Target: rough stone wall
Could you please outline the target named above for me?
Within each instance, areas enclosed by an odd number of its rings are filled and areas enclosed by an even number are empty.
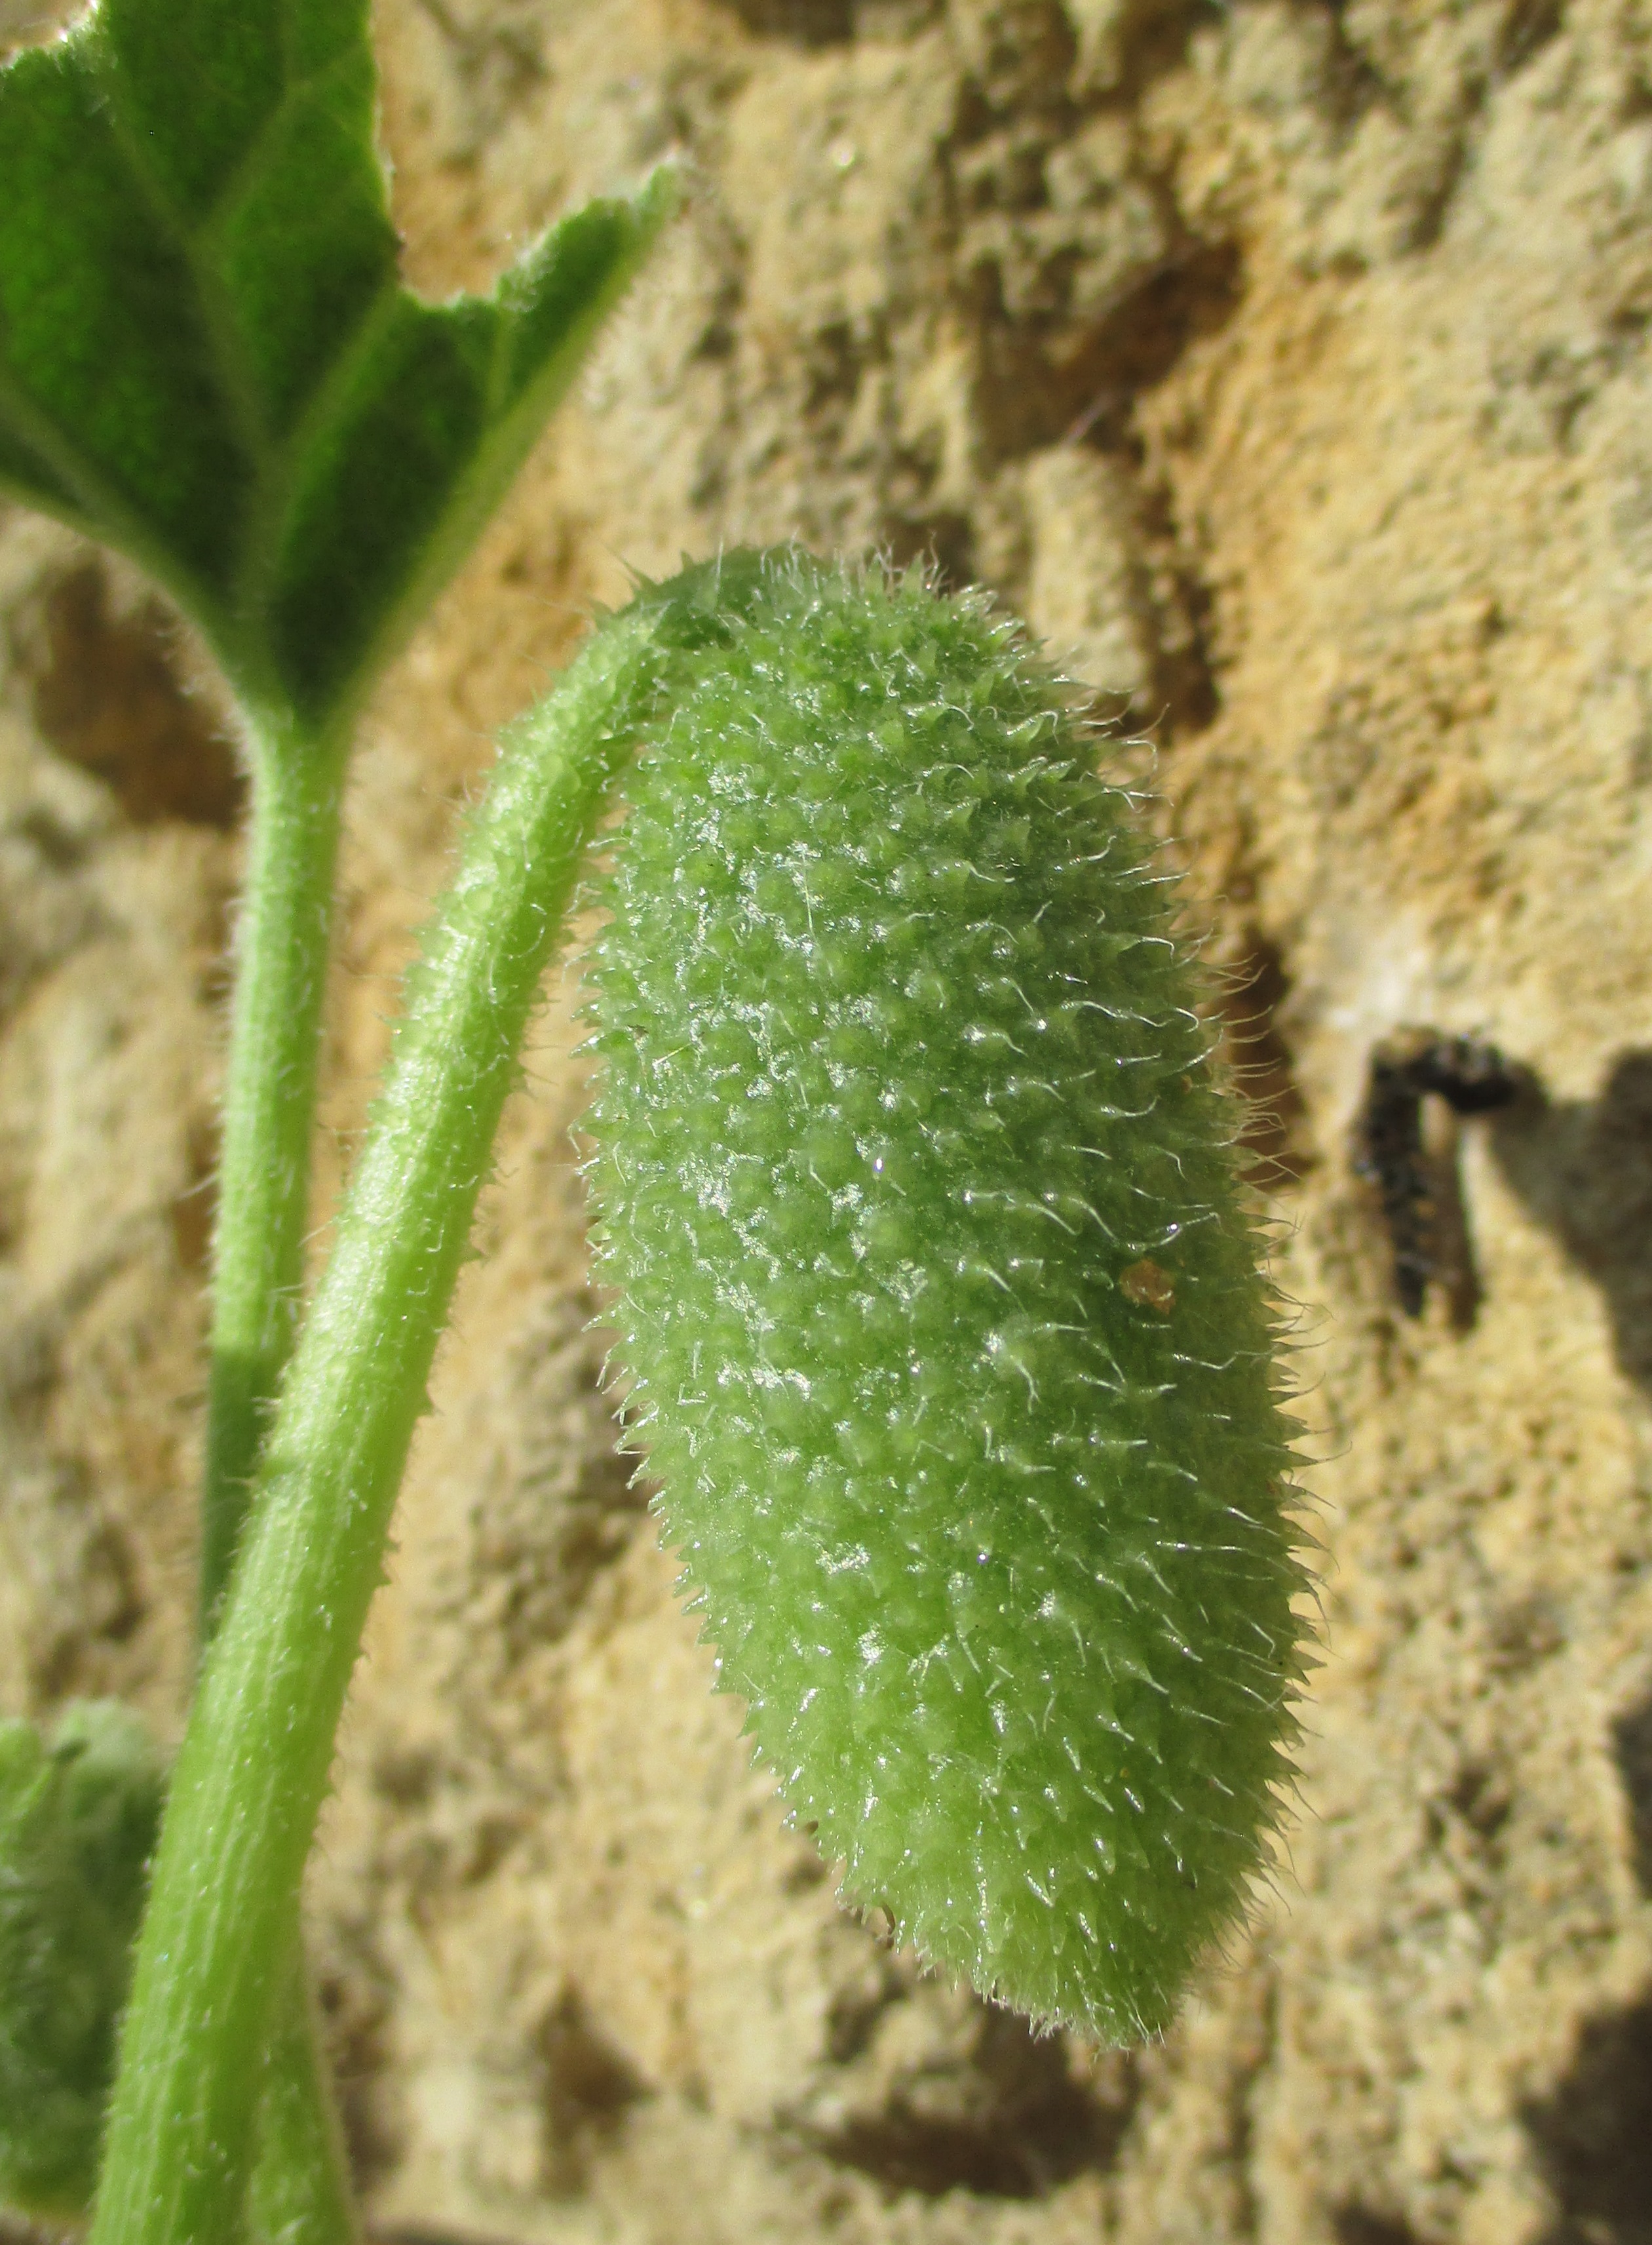
[[[571,978],[553,981],[405,1497],[311,1883],[315,1943],[355,2153],[378,2236],[395,2239],[1174,2245],[1644,2245],[1652,2229],[1652,5],[1609,0],[383,0],[384,119],[413,275],[431,290],[480,283],[547,214],[680,147],[697,167],[694,200],[469,569],[376,700],[353,791],[317,1217],[358,1128],[398,969],[495,725],[533,690],[626,575],[748,537],[920,554],[994,587],[1157,744],[1157,781],[1221,960],[1242,968],[1257,1156],[1281,1211],[1279,1270],[1300,1326],[1325,1618],[1289,1862],[1161,2047],[1093,2054],[929,1984],[833,1904],[830,1879],[756,1779],[613,1444],[569,1136],[581,1098]],[[175,1731],[186,1681],[202,1311],[237,783],[190,657],[132,577],[15,512],[0,529],[0,1706],[38,1713],[71,1692],[125,1692]],[[1350,1156],[1372,1046],[1421,1025],[1494,1037],[1539,1089],[1435,1148],[1464,1246],[1416,1323],[1398,1309],[1379,1210]],[[46,0],[0,0],[0,40],[41,29]]]

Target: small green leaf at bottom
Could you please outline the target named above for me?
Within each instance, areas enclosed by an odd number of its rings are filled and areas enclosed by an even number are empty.
[[[134,1936],[144,1904],[148,1862],[157,1835],[165,1785],[159,1755],[144,1726],[129,1711],[113,1702],[82,1702],[66,1710],[49,1743],[28,1722],[0,1722],[0,2204],[49,2218],[81,2214],[91,2197]]]

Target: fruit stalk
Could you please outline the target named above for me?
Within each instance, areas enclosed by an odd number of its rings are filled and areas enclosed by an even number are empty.
[[[177,1760],[133,1974],[91,2235],[95,2245],[181,2245],[235,2235],[247,2192],[261,2073],[247,2057],[265,2046],[300,1880],[331,1765],[335,1733],[373,1590],[381,1578],[388,1522],[527,1018],[613,771],[633,736],[652,622],[646,612],[615,623],[586,647],[545,704],[512,728],[485,804],[472,823],[461,869],[410,981],[410,1006],[337,1230],[336,1243],[292,1362],[257,1479],[254,1503]]]

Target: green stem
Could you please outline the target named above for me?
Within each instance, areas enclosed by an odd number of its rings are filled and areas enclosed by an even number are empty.
[[[248,2188],[247,2233],[252,2245],[355,2245],[359,2235],[350,2187],[346,2147],[320,2050],[318,2023],[296,1923],[277,1984],[257,2124],[257,2147]]]
[[[655,686],[660,602],[653,597],[612,621],[579,655],[551,700],[514,728],[457,875],[413,976],[387,1082],[339,1221],[334,1253],[301,1333],[258,1478],[257,1496],[176,1766],[135,1968],[91,2236],[95,2245],[198,2245],[233,2235],[245,2201],[261,2078],[247,2057],[264,2045],[287,1950],[285,1935],[333,1756],[335,1733],[382,1560],[388,1523],[525,1025],[609,785]],[[314,885],[303,924],[308,940],[319,907]]]
[[[269,1409],[295,1339],[306,1233],[321,1012],[325,984],[345,760],[342,741],[310,736],[288,716],[278,714],[248,721],[254,792],[228,1067],[215,1246],[215,1278],[199,1596],[200,1642],[210,1638],[240,1537]],[[343,2148],[317,2034],[297,1926],[286,1945],[264,2075],[250,2213],[259,2245],[288,2238],[309,2245],[349,2245],[355,2235]]]
[[[310,735],[288,714],[255,716],[250,726],[254,791],[247,887],[237,939],[238,957],[220,1172],[200,1594],[202,1643],[209,1637],[240,1534],[268,1412],[295,1337],[306,1233],[320,1020],[325,982],[345,758],[342,741]]]

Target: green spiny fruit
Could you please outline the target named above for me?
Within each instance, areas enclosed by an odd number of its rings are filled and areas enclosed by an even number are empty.
[[[1303,1648],[1271,1308],[1254,1216],[1235,1173],[1233,1102],[1212,1068],[1195,967],[1176,939],[1165,876],[1053,675],[980,603],[789,558],[765,563],[737,621],[643,749],[591,971],[601,1075],[591,1171],[602,1272],[618,1288],[619,1353],[687,1584],[791,1810],[845,1866],[845,1896],[883,1906],[923,1957],[1037,2017],[1121,2041],[1161,2027],[1200,1953],[1241,1908],[1276,1817]]]

